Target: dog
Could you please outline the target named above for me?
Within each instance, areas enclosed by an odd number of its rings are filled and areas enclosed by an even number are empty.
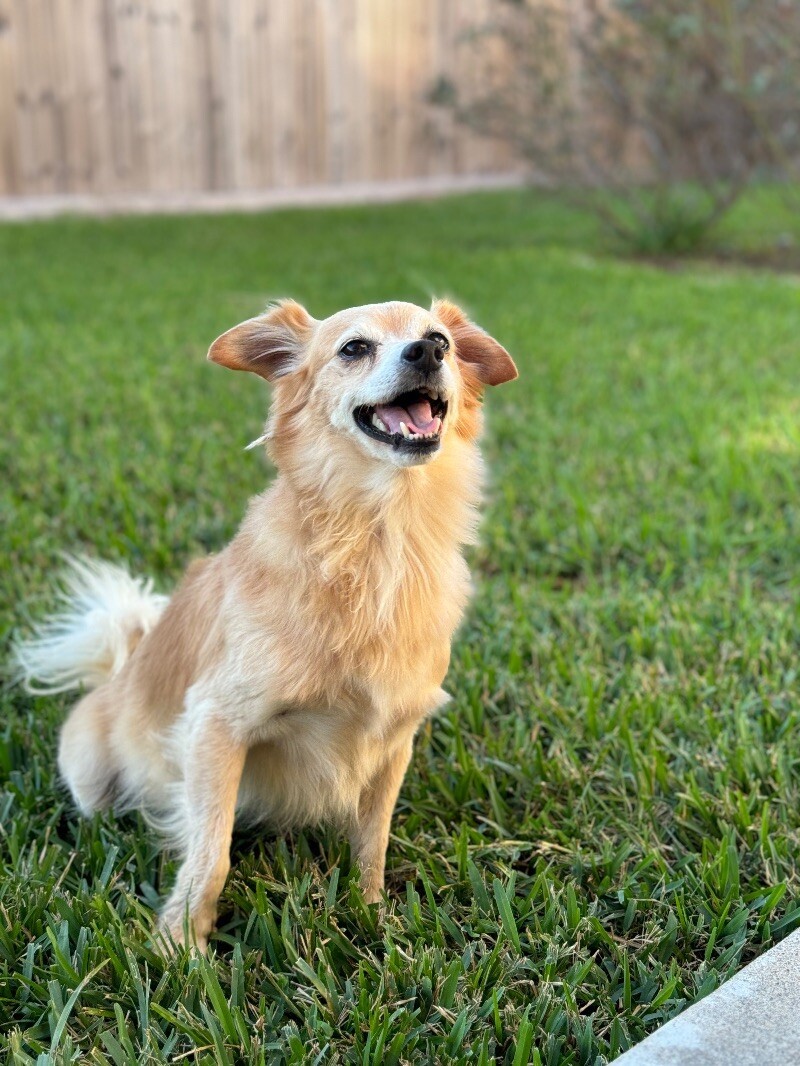
[[[221,335],[208,350],[212,363],[261,376],[274,385],[264,438],[278,475],[267,492],[253,498],[237,535],[220,553],[193,563],[169,600],[119,566],[75,559],[65,587],[66,607],[17,648],[17,662],[28,687],[42,691],[88,688],[69,715],[60,734],[58,768],[80,811],[87,816],[106,808],[143,808],[179,850],[183,860],[159,921],[165,940],[206,950],[229,867],[234,816],[284,827],[329,822],[348,831],[366,902],[380,902],[391,818],[420,724],[450,699],[441,687],[447,672],[452,638],[469,598],[470,578],[461,548],[475,539],[482,468],[478,448],[484,387],[513,380],[518,373],[509,353],[452,302],[436,299],[429,310],[403,301],[365,305],[317,321],[299,304],[288,299]]]

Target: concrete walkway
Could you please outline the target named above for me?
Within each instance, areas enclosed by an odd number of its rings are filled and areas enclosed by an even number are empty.
[[[0,197],[0,221],[17,221],[52,218],[65,214],[91,216],[154,214],[214,214],[234,212],[259,212],[295,207],[398,202],[409,200],[433,198],[449,194],[518,187],[526,183],[522,173],[430,177],[410,180],[299,187],[276,189],[203,192],[92,195],[68,194],[15,197]]]
[[[718,989],[664,1025],[641,1043],[615,1060],[614,1066],[800,1066],[800,929],[747,966]]]

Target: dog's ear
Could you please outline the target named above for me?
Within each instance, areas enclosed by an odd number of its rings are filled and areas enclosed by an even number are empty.
[[[304,348],[313,330],[315,321],[301,305],[291,300],[284,300],[262,315],[239,324],[217,338],[209,349],[208,359],[230,369],[250,371],[270,381],[290,373],[297,368],[302,358]]]
[[[498,385],[515,379],[518,375],[517,369],[508,352],[493,338],[469,319],[460,308],[448,300],[438,299],[433,301],[431,311],[449,330],[455,342],[457,358],[468,364],[484,385]]]

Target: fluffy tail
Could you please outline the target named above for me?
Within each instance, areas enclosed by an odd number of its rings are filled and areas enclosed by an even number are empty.
[[[154,593],[151,580],[132,577],[124,568],[104,562],[81,558],[67,558],[69,567],[63,575],[59,596],[63,604],[63,609],[39,625],[28,640],[17,643],[13,653],[21,680],[29,691],[36,693],[55,693],[81,687],[94,688],[113,677],[121,668],[143,636],[154,626],[168,601],[168,597]]]

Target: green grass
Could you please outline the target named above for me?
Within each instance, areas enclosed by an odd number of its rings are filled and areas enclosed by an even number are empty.
[[[604,1063],[800,924],[798,891],[800,556],[800,289],[797,277],[703,265],[667,271],[610,257],[590,220],[542,194],[513,193],[403,206],[243,217],[57,222],[0,228],[2,581],[0,640],[46,610],[60,549],[84,550],[129,563],[168,589],[191,557],[223,545],[270,472],[244,445],[258,435],[268,395],[261,383],[204,364],[208,341],[276,295],[298,296],[317,316],[365,300],[458,297],[515,354],[522,377],[489,397],[486,445],[491,475],[481,546],[471,553],[477,593],[456,641],[448,685],[455,702],[421,735],[399,804],[389,851],[389,900],[383,918],[362,904],[344,843],[331,831],[237,836],[213,958],[163,960],[148,943],[153,908],[174,870],[139,817],[78,819],[56,780],[53,753],[68,701],[3,690],[0,735],[0,1036],[13,1062],[173,1062],[522,1063]],[[787,226],[776,199],[761,192],[727,222],[727,238],[749,248]]]

